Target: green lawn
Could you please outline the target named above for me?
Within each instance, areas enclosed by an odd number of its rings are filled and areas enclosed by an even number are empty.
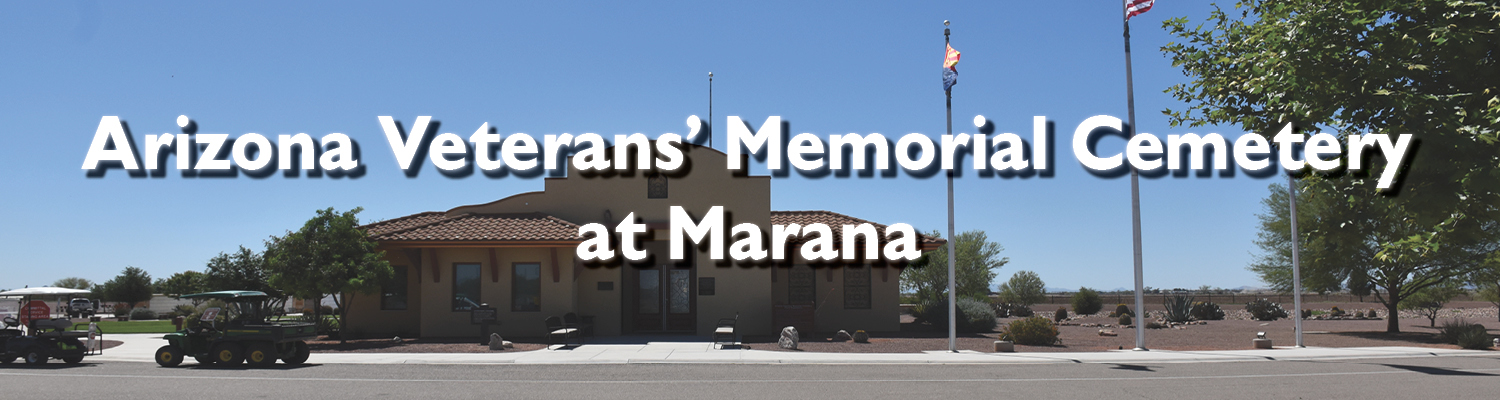
[[[111,320],[98,321],[99,328],[105,335],[112,334],[137,333],[168,333],[177,331],[170,320],[136,321],[130,321],[122,322]],[[79,329],[86,329],[87,323],[84,323]]]

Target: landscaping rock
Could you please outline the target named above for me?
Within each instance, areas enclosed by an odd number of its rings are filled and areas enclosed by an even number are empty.
[[[842,342],[843,341],[847,341],[852,339],[852,337],[847,331],[843,330],[839,330],[834,336],[833,340]]]
[[[489,338],[489,342],[488,345],[490,350],[504,350],[505,348],[504,344],[505,342],[501,336],[497,333],[492,333]]]
[[[798,348],[798,341],[799,339],[798,332],[795,327],[787,326],[782,329],[780,338],[778,341],[778,346],[783,349],[792,349],[794,350]]]
[[[1112,330],[1108,329],[1102,329],[1098,332],[1099,336],[1104,336],[1113,337],[1118,336],[1118,334]]]
[[[994,344],[995,352],[1014,352],[1014,343],[1010,341],[995,341]]]
[[[852,338],[854,342],[859,343],[869,343],[869,335],[863,330],[858,330],[854,333]]]
[[[511,349],[515,348],[513,342],[506,340],[508,341],[502,341],[502,346],[506,349]]]

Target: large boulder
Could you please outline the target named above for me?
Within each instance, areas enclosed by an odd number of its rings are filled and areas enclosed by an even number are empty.
[[[783,349],[798,349],[798,345],[799,337],[798,332],[795,327],[787,326],[782,329],[780,338],[778,341],[778,346]]]
[[[489,338],[489,342],[488,345],[490,350],[505,350],[505,345],[504,347],[505,342],[501,336],[497,333],[492,333]]]

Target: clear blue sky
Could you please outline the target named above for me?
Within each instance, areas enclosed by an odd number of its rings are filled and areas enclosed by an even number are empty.
[[[715,125],[731,114],[759,123],[772,114],[790,120],[793,133],[943,134],[942,20],[953,20],[953,46],[963,53],[953,112],[956,132],[974,132],[970,120],[979,113],[994,121],[998,131],[1029,135],[1032,115],[1044,115],[1057,123],[1056,176],[1048,179],[961,178],[957,183],[958,230],[985,230],[1012,261],[999,272],[1002,281],[1018,270],[1036,270],[1050,287],[1111,289],[1132,286],[1129,179],[1102,179],[1086,173],[1067,148],[1074,126],[1091,115],[1127,116],[1119,0],[1026,2],[746,2],[512,3],[260,2],[244,3],[10,2],[0,5],[0,56],[6,61],[0,81],[0,170],[6,173],[0,218],[0,288],[47,285],[69,275],[105,281],[127,266],[143,267],[155,277],[203,267],[210,257],[243,245],[259,250],[265,238],[295,228],[320,208],[363,208],[366,222],[485,201],[542,188],[540,179],[446,178],[427,162],[414,180],[402,175],[375,119],[388,114],[410,125],[417,115],[430,115],[464,137],[486,121],[503,133],[683,134],[687,115],[708,116],[706,72],[715,72]],[[88,179],[79,168],[101,115],[119,116],[129,123],[139,145],[146,134],[177,133],[175,118],[183,113],[198,121],[201,133],[348,134],[360,143],[368,173],[361,178],[188,179],[171,170],[164,179],[133,179],[115,169],[102,179]],[[1252,259],[1259,201],[1277,178],[1257,179],[1240,174],[1233,178],[1157,178],[1142,181],[1146,286],[1175,287],[1262,285],[1244,266]],[[943,179],[807,179],[794,175],[773,181],[772,205],[777,210],[827,209],[885,223],[907,222],[924,231],[947,228]],[[1242,134],[1234,129],[1171,129],[1160,111],[1180,105],[1161,90],[1186,79],[1157,49],[1171,40],[1159,25],[1169,17],[1206,18],[1208,2],[1164,0],[1134,21],[1135,79],[1139,132]],[[1105,139],[1103,148],[1121,148],[1123,140]]]

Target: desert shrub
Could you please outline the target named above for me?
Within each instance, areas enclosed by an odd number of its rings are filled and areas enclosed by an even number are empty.
[[[1480,350],[1489,348],[1493,346],[1493,338],[1488,334],[1487,329],[1484,325],[1469,322],[1463,319],[1445,321],[1440,330],[1439,335],[1446,342],[1458,345],[1462,348]]]
[[[1193,318],[1201,321],[1212,320],[1223,320],[1226,314],[1222,310],[1220,306],[1212,302],[1198,302],[1193,304],[1191,315]]]
[[[1272,321],[1283,318],[1289,318],[1288,312],[1282,308],[1279,304],[1263,298],[1248,302],[1245,309],[1252,314],[1253,319],[1261,321]],[[1304,310],[1304,315],[1311,314]]]
[[[334,336],[338,335],[340,330],[338,322],[334,317],[326,315],[320,319],[316,316],[310,315],[304,315],[297,318],[297,322],[315,324],[315,330],[316,334],[323,335]]]
[[[153,311],[147,308],[136,308],[131,310],[129,316],[130,320],[153,320],[157,319],[157,314]]]
[[[1171,297],[1164,299],[1164,306],[1166,310],[1164,317],[1169,322],[1185,322],[1190,321],[1193,302],[1193,297],[1184,295],[1175,295]]]
[[[168,317],[182,317],[186,318],[196,312],[196,307],[188,304],[180,304],[175,306],[172,311],[168,313]]]
[[[956,299],[957,329],[963,332],[989,332],[994,330],[996,326],[996,311],[985,302],[967,298]],[[913,314],[917,320],[930,323],[934,326],[946,326],[948,322],[948,312],[946,299],[933,299],[913,308]]]
[[[1034,315],[1034,313],[1029,306],[1016,303],[1001,302],[995,304],[996,314],[1000,317],[1029,317]]]
[[[1001,318],[1005,318],[1010,317],[1010,313],[1012,306],[1010,303],[997,302],[993,304],[993,308],[997,317]]]
[[[1053,322],[1041,317],[1032,317],[1010,322],[1001,332],[1000,339],[1011,341],[1017,344],[1030,345],[1052,345],[1057,343],[1059,333],[1057,327]]]
[[[1072,297],[1072,306],[1075,313],[1079,315],[1090,315],[1099,313],[1103,307],[1103,300],[1097,291],[1086,287],[1081,289]]]
[[[1057,311],[1055,312],[1054,316],[1054,320],[1058,322],[1062,322],[1068,318],[1068,312],[1066,307],[1059,307]]]
[[[1124,315],[1129,315],[1133,316],[1134,314],[1127,305],[1123,304],[1118,304],[1114,312],[1115,316]]]
[[[1128,326],[1133,324],[1133,318],[1129,313],[1125,313],[1118,316],[1118,324],[1123,327],[1124,326]]]
[[[133,309],[126,307],[115,307],[113,313],[114,317],[128,317]]]

